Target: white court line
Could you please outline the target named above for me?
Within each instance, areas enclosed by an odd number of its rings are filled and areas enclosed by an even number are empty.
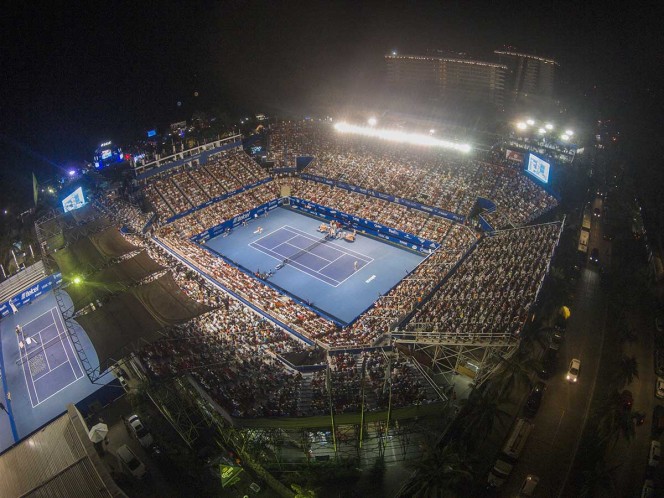
[[[19,355],[21,362],[21,368],[23,372],[32,408],[33,408],[39,404],[39,399],[33,377],[30,371],[30,378],[32,382],[34,393],[35,391],[35,397],[37,401],[37,405],[33,404],[32,394],[30,391],[28,380],[25,367],[26,363],[29,370],[30,366],[28,362],[27,350],[26,353],[26,358],[24,362],[23,357],[23,350],[20,346],[20,340],[17,333],[16,337],[17,341],[17,346],[19,350]],[[43,313],[40,317],[44,314],[47,313]]]
[[[342,254],[335,259],[331,261],[326,265],[320,268],[318,271],[319,272],[326,268],[333,263],[340,259],[345,255],[343,254]]]
[[[33,322],[40,318],[44,315],[50,312],[53,308],[51,308],[38,316],[32,320],[24,324],[22,327],[26,327],[27,326]]]
[[[39,402],[38,404],[40,404],[46,401],[65,389],[67,388],[78,381],[80,379],[75,379],[75,380],[58,390]],[[37,406],[39,405],[34,405],[33,408]]]
[[[57,331],[57,327],[55,323],[56,322],[52,322],[52,323],[37,332],[34,333],[29,336],[32,337],[37,334],[42,334],[40,333],[47,329],[51,327],[52,326],[56,327],[56,331]]]
[[[55,370],[60,367],[66,364],[69,364],[69,362],[70,361],[66,360],[65,361],[51,369],[47,372],[43,374],[36,377],[33,377],[34,380],[37,381]]]
[[[345,279],[341,281],[339,285],[340,285],[347,280],[352,276],[359,273],[359,272],[365,268],[373,262],[373,258],[371,262],[364,262],[367,263],[356,271],[354,271],[348,275]]]
[[[63,344],[63,348],[72,368],[72,371],[76,380],[77,380],[83,377],[83,372],[84,370],[78,356],[75,352],[75,349],[71,340],[71,338],[67,332],[61,315],[58,312],[56,315],[61,324],[63,332],[61,335],[56,323],[56,328],[58,331],[58,338],[62,335],[66,336],[72,350],[81,373],[80,377],[76,375],[76,373],[73,368],[73,365],[71,359],[67,350],[64,346],[64,342],[61,340]]]
[[[285,224],[284,226],[277,228],[271,232],[253,241],[253,243],[257,243],[262,240],[276,233],[281,230],[285,230]],[[290,230],[286,230],[286,231],[291,233],[295,233],[296,234],[292,237],[276,245],[280,245],[282,243],[287,242],[296,237],[294,236],[301,235]]]
[[[305,271],[295,265],[300,264],[296,262],[292,262],[288,264],[290,267],[326,284],[336,288],[338,285],[331,284],[330,282],[321,279],[311,272],[315,272],[311,269],[303,265],[300,265],[310,271],[309,272]],[[264,251],[257,249],[261,252],[271,257],[277,261],[282,261],[284,257],[277,258],[265,251],[273,251],[264,247],[263,246]],[[335,282],[339,282],[337,280],[327,276],[323,275],[330,280]]]
[[[332,246],[336,248],[341,251],[345,252],[358,258],[359,259],[369,258],[372,262],[374,260],[371,257],[358,252],[354,251],[343,246],[339,245],[332,241],[325,244],[328,246]],[[311,236],[305,232],[299,230],[288,225],[284,225],[284,227],[287,227],[296,233],[298,233],[303,236],[311,238]],[[316,240],[315,238],[310,240]]]
[[[326,261],[330,262],[330,260],[321,256],[315,254],[309,250],[306,251],[306,253],[323,260]],[[285,244],[286,244],[299,250],[295,252],[295,254],[299,251],[300,251],[304,249],[294,245],[287,242]],[[290,256],[285,258],[290,259]],[[284,245],[283,244],[279,244],[282,245]]]

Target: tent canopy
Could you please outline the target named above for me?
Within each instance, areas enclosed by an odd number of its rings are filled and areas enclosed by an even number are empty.
[[[118,361],[128,354],[137,351],[144,342],[150,343],[162,337],[160,331],[166,327],[184,323],[213,309],[189,298],[178,286],[170,272],[151,282],[132,288],[110,300],[96,311],[77,317],[76,321],[81,325],[89,337],[97,353],[101,372],[107,370],[114,362]]]
[[[80,309],[90,303],[102,300],[112,294],[124,291],[127,287],[138,283],[148,276],[164,269],[149,256],[146,251],[142,251],[136,255],[87,276],[81,283],[68,286],[67,291],[76,309]]]

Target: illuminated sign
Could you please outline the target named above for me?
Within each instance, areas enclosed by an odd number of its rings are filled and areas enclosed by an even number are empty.
[[[156,136],[157,133],[156,130],[150,130],[147,132],[147,136],[148,138]]]
[[[537,156],[531,153],[529,155],[527,167],[525,171],[538,180],[544,183],[548,183],[549,179],[550,168],[550,164]]]
[[[106,150],[102,150],[101,155],[102,160],[104,160],[110,158],[112,155],[112,150],[110,149],[104,149]]]
[[[99,146],[100,148],[110,146],[112,142],[110,141],[108,141],[103,143]]]
[[[65,213],[79,208],[86,204],[85,198],[83,194],[82,187],[78,187],[75,191],[66,197],[62,202],[63,208]]]

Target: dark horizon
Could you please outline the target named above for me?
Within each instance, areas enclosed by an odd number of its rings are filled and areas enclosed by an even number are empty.
[[[561,91],[576,102],[594,91],[603,113],[615,112],[628,119],[632,113],[654,124],[657,114],[652,102],[661,102],[661,40],[655,12],[646,6],[608,10],[604,4],[557,3],[554,7],[524,1],[507,9],[485,2],[411,2],[399,7],[370,2],[293,3],[277,6],[271,2],[203,2],[183,7],[174,3],[160,3],[158,9],[132,3],[95,5],[83,8],[14,4],[6,9],[3,25],[3,65],[5,72],[2,111],[0,177],[7,182],[20,180],[24,189],[31,170],[43,175],[54,167],[36,157],[42,156],[57,164],[89,159],[96,144],[109,139],[120,142],[139,137],[148,129],[190,117],[195,110],[236,115],[249,111],[296,115],[334,101],[359,105],[382,88],[383,55],[391,50],[416,53],[434,49],[466,52],[479,58],[490,58],[492,51],[508,44],[522,51],[556,59],[561,65]]]

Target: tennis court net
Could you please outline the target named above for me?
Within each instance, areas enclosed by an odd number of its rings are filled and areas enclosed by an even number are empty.
[[[327,236],[317,240],[313,243],[306,247],[300,250],[291,256],[287,258],[282,261],[282,265],[285,265],[295,260],[304,254],[312,251],[316,247],[322,244],[327,241]]]

